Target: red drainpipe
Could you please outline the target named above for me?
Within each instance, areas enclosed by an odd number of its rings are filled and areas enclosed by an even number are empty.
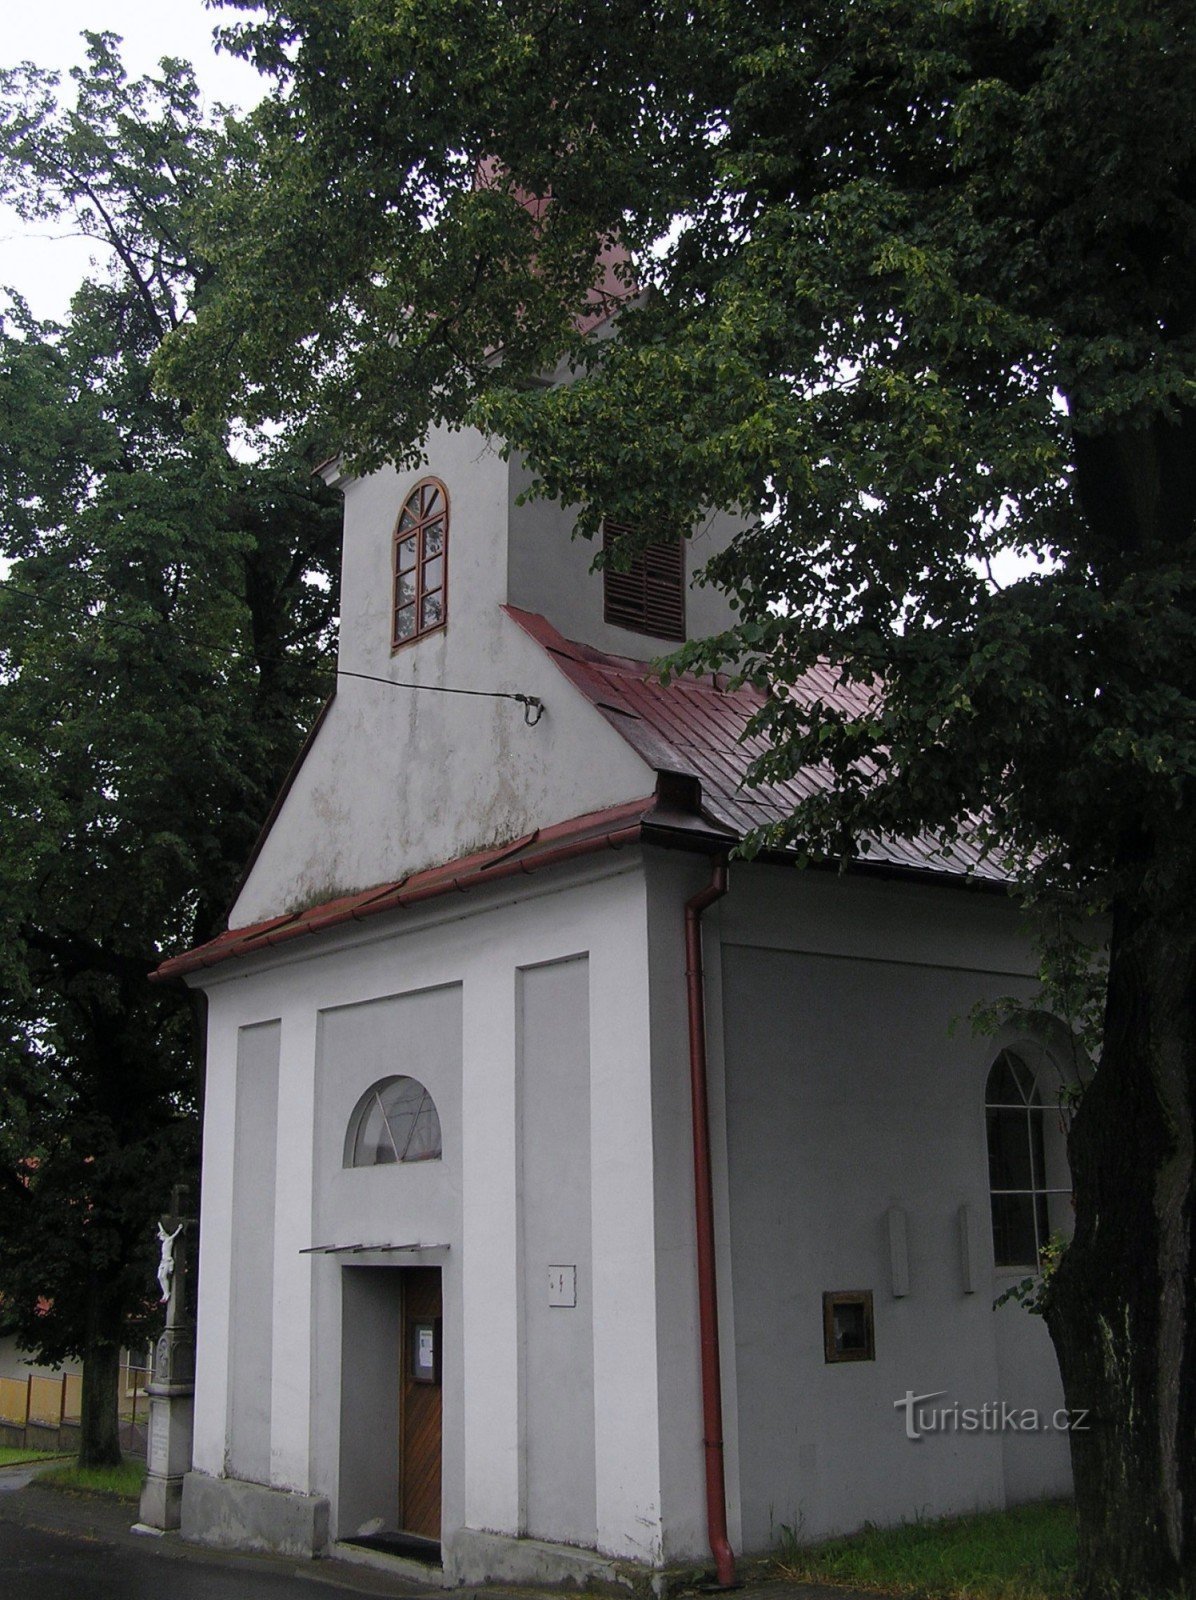
[[[699,1315],[708,1535],[719,1585],[725,1587],[735,1584],[735,1560],[727,1533],[720,1365],[707,1083],[704,979],[702,963],[701,917],[706,908],[727,893],[727,866],[724,858],[715,863],[710,883],[685,904],[685,946],[691,1081]]]

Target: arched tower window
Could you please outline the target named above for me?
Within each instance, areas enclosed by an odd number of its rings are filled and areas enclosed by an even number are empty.
[[[345,1142],[344,1165],[354,1167],[438,1159],[442,1153],[440,1121],[432,1097],[419,1081],[407,1076],[393,1076],[376,1082],[358,1102],[350,1119]]]
[[[1062,1225],[1060,1198],[1070,1195],[1065,1151],[1057,1104],[1044,1103],[1039,1077],[1020,1051],[1005,1048],[996,1059],[987,1078],[985,1104],[995,1265],[1037,1267],[1052,1232]]]
[[[447,491],[437,478],[422,479],[406,498],[393,535],[393,568],[392,649],[396,648],[445,626],[447,619],[447,550],[449,513]]]

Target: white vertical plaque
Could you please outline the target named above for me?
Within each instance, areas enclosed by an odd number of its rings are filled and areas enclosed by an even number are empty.
[[[887,1211],[886,1218],[889,1249],[891,1292],[894,1298],[907,1297],[910,1287],[907,1218],[903,1209],[894,1205]]]
[[[976,1292],[979,1267],[979,1254],[973,1210],[969,1204],[965,1203],[959,1207],[958,1220],[961,1272],[963,1292],[969,1294]]]
[[[549,1294],[548,1303],[550,1307],[561,1308],[576,1308],[576,1265],[550,1265],[548,1269],[549,1282],[548,1286]]]
[[[148,1453],[148,1468],[151,1473],[162,1476],[169,1475],[170,1418],[169,1413],[169,1401],[155,1397],[151,1401],[151,1408]]]

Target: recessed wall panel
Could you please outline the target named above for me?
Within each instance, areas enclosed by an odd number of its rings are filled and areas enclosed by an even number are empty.
[[[276,1140],[281,1023],[274,1021],[241,1029],[238,1041],[235,1126],[233,1215],[238,1219],[233,1235],[228,1469],[232,1476],[263,1483],[270,1479],[270,1406],[272,1366],[273,1285]]]
[[[526,1532],[534,1537],[589,1546],[597,1539],[591,1265],[590,1079],[588,962],[581,958],[522,971],[519,982],[521,1137],[521,1233]]]

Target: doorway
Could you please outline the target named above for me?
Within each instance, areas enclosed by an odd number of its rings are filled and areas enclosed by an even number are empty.
[[[440,1269],[435,1267],[345,1266],[342,1270],[342,1362],[340,1436],[340,1476],[336,1535],[342,1540],[431,1562],[440,1560],[442,1413],[442,1306]]]
[[[435,1267],[403,1268],[403,1331],[402,1336],[399,1431],[399,1524],[402,1531],[425,1539],[440,1541],[441,1521],[442,1386],[441,1379],[442,1308],[440,1269]]]

